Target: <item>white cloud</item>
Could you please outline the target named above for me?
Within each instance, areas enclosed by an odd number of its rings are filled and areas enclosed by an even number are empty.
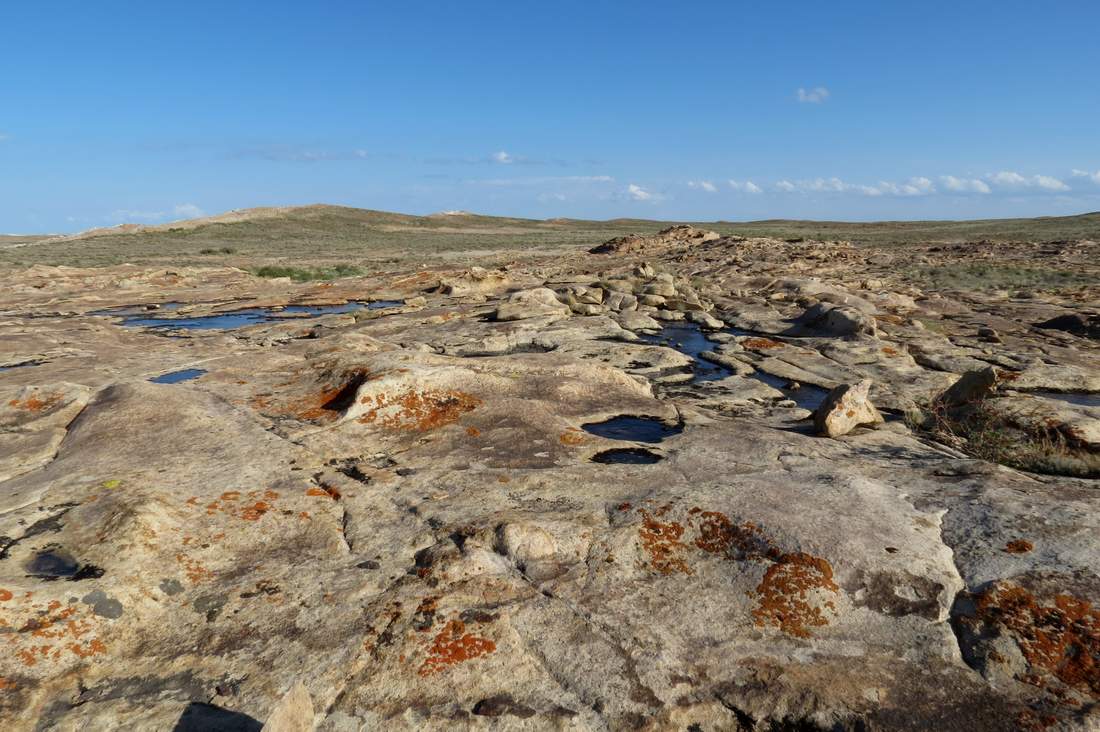
[[[753,194],[759,194],[763,192],[763,189],[750,180],[740,181],[730,179],[727,184],[734,190],[741,192]]]
[[[105,220],[116,223],[130,223],[138,221],[150,222],[160,220],[165,216],[165,212],[159,211],[156,212],[125,209],[120,209],[114,211],[104,218]]]
[[[930,195],[937,192],[934,184],[928,177],[914,177],[905,182],[900,184],[891,182],[881,181],[874,188],[880,195],[911,196],[917,196]]]
[[[1042,175],[1035,175],[1032,180],[1036,186],[1044,189],[1058,191],[1067,191],[1071,188],[1062,181],[1053,177]]]
[[[819,178],[814,180],[801,182],[801,187],[806,190],[818,192],[841,192],[849,188],[846,184],[838,178],[833,177],[828,179]]]
[[[826,87],[820,86],[811,89],[799,88],[797,91],[797,100],[802,103],[806,103],[819,104],[824,102],[830,97],[830,92]]]
[[[195,204],[189,203],[176,205],[173,210],[173,215],[178,218],[182,219],[201,218],[206,216],[205,212]]]
[[[940,176],[941,183],[949,190],[954,192],[987,194],[991,193],[991,189],[986,183],[978,179],[972,179],[960,178],[950,175]]]
[[[491,158],[494,162],[502,164],[510,164],[515,161],[514,157],[505,151],[499,151],[492,154]]]
[[[987,176],[994,184],[1003,186],[1016,187],[1026,186],[1028,184],[1027,179],[1022,176],[1018,173],[1009,171],[1001,171],[1001,172]]]
[[[1051,176],[1037,175],[1026,177],[1014,171],[1003,171],[986,176],[996,186],[1016,189],[1033,187],[1051,191],[1067,191],[1071,188],[1060,180]]]
[[[921,196],[935,194],[937,190],[933,182],[925,177],[915,177],[901,183],[881,181],[874,185],[850,183],[836,177],[794,181],[783,180],[775,185],[776,190],[787,193],[799,192],[808,193],[831,193],[860,195],[873,197],[888,196]],[[731,186],[737,182],[731,180]]]
[[[113,223],[133,223],[137,222],[148,223],[155,223],[170,219],[175,220],[195,218],[200,218],[206,215],[202,209],[191,203],[175,205],[171,211],[145,211],[125,209],[118,209],[103,218],[107,221]]]
[[[712,182],[703,180],[705,181],[690,181],[686,184],[692,188],[696,188],[711,193],[717,192],[717,187]]]
[[[649,201],[654,199],[654,194],[635,184],[632,183],[628,185],[627,192],[631,199],[638,201]]]
[[[1092,173],[1084,170],[1074,169],[1071,173],[1073,177],[1081,177],[1086,178],[1095,183],[1100,184],[1100,170]]]

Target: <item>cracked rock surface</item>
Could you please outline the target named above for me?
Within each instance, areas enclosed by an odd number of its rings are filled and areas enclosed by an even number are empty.
[[[11,730],[256,728],[267,719],[311,719],[316,729],[993,730],[1098,728],[1100,717],[1100,494],[1095,479],[1032,474],[987,462],[911,429],[904,414],[930,403],[966,373],[992,368],[999,380],[993,407],[1019,421],[1037,414],[1087,453],[1100,442],[1100,354],[1095,341],[1096,289],[1075,299],[925,292],[889,279],[889,269],[842,243],[736,239],[681,227],[507,270],[410,271],[317,284],[264,281],[234,269],[31,268],[0,284],[0,337],[6,369],[0,381],[0,726]],[[873,418],[855,419],[836,440],[816,435],[811,414],[830,389],[859,383],[859,401]],[[269,314],[240,328],[184,328],[171,324],[253,308]],[[186,369],[202,372],[176,384],[149,380]],[[683,329],[667,343],[652,336],[670,322]],[[391,308],[330,307],[376,300],[395,300]],[[125,323],[136,314],[163,320],[143,326]]]

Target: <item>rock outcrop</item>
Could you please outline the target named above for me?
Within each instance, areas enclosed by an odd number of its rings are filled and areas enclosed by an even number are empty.
[[[511,321],[537,317],[560,317],[569,316],[570,308],[558,300],[554,291],[547,288],[537,288],[517,292],[511,295],[508,300],[497,307],[495,317],[499,321]]]
[[[614,238],[588,251],[593,254],[644,254],[657,253],[670,246],[686,244],[691,245],[718,240],[720,235],[712,231],[701,230],[689,225],[676,225],[662,230],[654,235],[644,235],[636,234]]]
[[[912,260],[943,268],[960,258],[1033,251],[1008,245],[873,247],[809,240],[737,239],[677,228],[599,257],[576,250],[506,252],[432,269],[414,255],[361,276],[319,283],[273,282],[231,268],[29,268],[0,274],[0,627],[0,728],[7,730],[124,729],[572,729],[1089,730],[1099,725],[1100,496],[1095,480],[1061,469],[1070,447],[1079,467],[1098,452],[1100,350],[1087,336],[1028,325],[1092,310],[1097,291],[964,292],[902,278]],[[950,440],[901,416],[919,409],[963,414],[974,403],[1006,425],[1032,462],[994,461],[1012,441],[986,431]],[[1074,244],[1065,265],[1092,273],[1100,259],[1092,244]]]

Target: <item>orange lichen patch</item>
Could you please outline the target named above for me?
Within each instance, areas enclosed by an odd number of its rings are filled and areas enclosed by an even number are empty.
[[[1017,372],[1005,370],[997,369],[996,374],[997,380],[1001,382],[1012,382],[1017,380],[1021,377],[1021,372]]]
[[[0,677],[0,690],[13,689],[18,687],[17,683],[4,677]]]
[[[106,646],[93,635],[98,625],[96,618],[90,616],[83,618],[77,616],[82,611],[91,612],[75,604],[66,605],[55,599],[47,603],[44,608],[30,608],[33,614],[18,627],[18,631],[7,636],[9,643],[17,645],[17,649],[13,649],[13,654],[24,666],[35,666],[39,661],[60,659],[65,649],[78,648],[81,658],[106,652]],[[92,636],[85,641],[83,636]]]
[[[1091,603],[1068,594],[1060,594],[1042,601],[1021,586],[1006,582],[991,586],[978,596],[976,605],[978,618],[988,624],[1004,628],[1012,636],[1032,670],[1048,672],[1069,687],[1089,694],[1095,698],[1100,697],[1100,608],[1093,607]],[[1042,679],[1037,677],[1032,681],[1042,687]]]
[[[584,444],[587,440],[582,431],[575,428],[570,428],[559,436],[559,441],[563,444],[569,446],[578,446]]]
[[[66,646],[68,649],[80,658],[86,658],[106,652],[107,648],[99,639],[93,639],[86,644],[80,643],[71,643]]]
[[[345,386],[337,386],[325,389],[295,402],[287,410],[299,418],[311,421],[329,421],[335,419],[339,411],[326,407],[339,397]]]
[[[8,402],[9,406],[26,411],[39,412],[47,410],[59,403],[63,399],[63,394],[47,394],[43,395],[33,394],[21,401],[18,399],[13,399]]]
[[[428,655],[418,670],[418,674],[423,677],[443,671],[452,666],[493,652],[497,649],[494,642],[486,638],[466,633],[465,623],[458,619],[449,621],[435,637],[428,651]]]
[[[480,430],[475,427],[471,426],[466,428],[466,434],[471,437],[479,437],[481,434]]]
[[[306,396],[281,403],[274,403],[272,395],[258,395],[252,398],[250,402],[253,408],[273,416],[286,416],[313,422],[327,422],[335,420],[353,401],[360,385],[368,380],[368,371],[358,370],[344,375],[344,383],[328,386]],[[294,380],[280,386],[290,386]]]
[[[322,484],[318,487],[311,487],[305,492],[309,496],[319,497],[324,496],[336,501],[340,500],[342,498],[342,494],[336,487],[325,484]]]
[[[881,349],[882,353],[889,357],[895,357],[899,355],[898,350],[890,346],[886,346]]]
[[[724,555],[732,559],[757,559],[766,557],[775,558],[780,553],[770,542],[760,527],[748,521],[736,526],[724,513],[693,508],[689,513],[699,518],[698,535],[694,542],[695,546],[710,553]]]
[[[782,554],[768,569],[757,588],[757,605],[753,612],[754,623],[758,626],[775,626],[788,635],[803,638],[810,637],[809,627],[818,627],[828,625],[827,611],[836,611],[835,605],[829,595],[836,595],[839,589],[833,579],[832,567],[825,559],[802,552]]]
[[[364,424],[378,424],[387,429],[423,432],[456,422],[462,415],[480,406],[481,400],[471,395],[453,390],[422,390],[409,389],[399,395],[379,393],[372,396],[368,395],[361,400],[363,404],[372,405],[358,420]]]
[[[53,650],[52,646],[48,645],[42,645],[19,650],[16,654],[23,664],[28,667],[36,665],[39,660],[37,656],[41,656],[42,658],[46,658],[51,650]]]
[[[242,503],[238,502],[242,496],[241,491],[226,491],[218,498],[205,505],[207,515],[213,515],[221,513],[238,518],[242,520],[257,521],[274,507],[273,503],[279,496],[278,492],[269,489],[262,491],[250,491],[245,494],[246,501]],[[197,505],[197,500],[193,497],[185,503],[192,505]]]
[[[1027,553],[1033,550],[1034,547],[1032,543],[1023,539],[1017,539],[1008,542],[1003,550],[1006,553],[1018,554]]]
[[[177,553],[175,557],[178,563],[181,564],[189,581],[194,584],[201,582],[213,577],[214,573],[206,568],[202,563],[181,553]]]
[[[767,338],[759,337],[752,337],[740,341],[740,345],[744,348],[751,350],[765,350],[783,347],[784,344]]]
[[[43,617],[37,617],[30,620],[24,627],[20,628],[20,632],[30,632],[32,636],[42,638],[59,638],[70,635],[74,638],[78,638],[92,628],[90,621],[76,621],[70,620],[78,608],[71,606],[54,615],[49,614],[62,607],[60,602],[54,601],[47,606],[47,614]],[[63,621],[69,621],[62,625]]]
[[[692,570],[680,555],[688,549],[680,540],[684,532],[684,526],[675,522],[660,522],[654,519],[647,510],[641,508],[637,510],[643,515],[643,521],[639,531],[639,536],[643,549],[650,555],[650,566],[661,574],[668,575],[678,571],[688,575],[694,574]]]
[[[246,508],[239,514],[241,519],[251,521],[257,521],[266,513],[271,509],[271,505],[263,501],[258,501]]]
[[[9,590],[4,589],[0,589],[0,602],[5,602],[12,599],[13,595]]]

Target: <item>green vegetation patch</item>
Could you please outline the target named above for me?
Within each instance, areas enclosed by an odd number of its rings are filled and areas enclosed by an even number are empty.
[[[1097,283],[1094,275],[1071,271],[1032,267],[978,263],[959,263],[946,265],[917,268],[909,272],[910,277],[924,286],[941,290],[989,290],[1021,288],[1053,290],[1075,288]]]
[[[251,271],[257,276],[267,278],[289,278],[296,282],[304,282],[336,279],[336,278],[356,276],[363,274],[363,270],[353,265],[345,264],[339,264],[329,267],[312,269],[295,267],[270,265],[257,268]]]

